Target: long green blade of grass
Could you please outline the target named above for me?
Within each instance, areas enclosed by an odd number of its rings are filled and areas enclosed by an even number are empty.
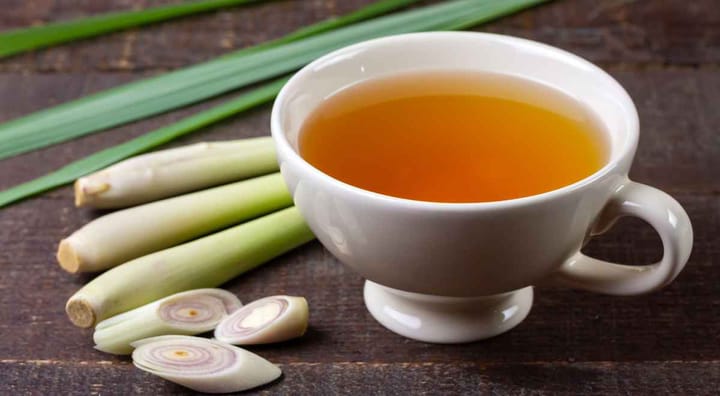
[[[62,43],[96,36],[112,32],[180,17],[248,3],[258,2],[260,0],[203,0],[201,1],[193,1],[135,11],[115,12],[73,20],[14,30],[0,33],[0,58],[35,49],[52,46]]]
[[[33,180],[0,192],[0,208],[19,200],[71,182],[80,177],[103,168],[128,157],[142,153],[172,140],[228,118],[241,112],[270,101],[274,98],[287,80],[283,78],[241,95],[225,103],[201,112],[126,142],[98,152],[77,161],[71,163],[53,172]]]
[[[304,38],[300,40],[263,49],[224,57],[174,72],[117,87],[20,118],[0,125],[0,159],[124,123],[160,113],[295,70],[313,59],[330,51],[356,42],[388,35],[420,31],[457,29],[504,15],[546,1],[542,0],[454,0],[448,2],[399,13]]]
[[[23,199],[71,182],[75,179],[129,157],[146,151],[243,111],[252,107],[266,102],[275,97],[285,79],[264,86],[224,104],[124,143],[101,151],[76,161],[48,174],[30,181],[0,192],[0,208]],[[246,53],[297,40],[376,16],[413,3],[420,0],[381,0],[346,15],[329,19],[297,30],[279,39],[261,44],[235,53]]]

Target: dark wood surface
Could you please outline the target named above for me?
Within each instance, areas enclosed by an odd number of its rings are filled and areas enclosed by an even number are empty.
[[[672,285],[655,294],[627,299],[561,289],[538,289],[532,314],[515,330],[493,339],[467,345],[445,346],[424,344],[399,337],[381,327],[366,313],[361,296],[362,279],[345,268],[317,243],[311,243],[225,285],[246,301],[277,292],[307,296],[311,306],[311,329],[305,338],[279,345],[251,348],[283,368],[284,378],[258,391],[274,394],[662,394],[672,395],[717,394],[720,386],[720,28],[720,4],[715,0],[680,1],[560,0],[479,28],[539,40],[574,52],[601,65],[627,87],[639,110],[643,130],[631,178],[667,190],[686,207],[695,228],[695,248],[687,267]],[[134,369],[129,361],[93,350],[90,331],[74,328],[62,312],[65,301],[89,277],[65,274],[55,263],[56,242],[98,214],[73,208],[71,189],[62,188],[0,211],[0,394],[146,394],[183,393],[184,389]],[[101,89],[217,56],[227,51],[271,39],[306,24],[355,9],[368,1],[280,1],[213,13],[0,60],[0,122]],[[82,156],[140,134],[209,105],[203,104],[0,162],[0,189],[37,176]],[[115,0],[78,2],[69,0],[0,0],[0,30],[108,11],[135,8],[170,1]],[[657,236],[643,221],[623,219],[611,232],[591,242],[586,251],[596,256],[628,263],[648,263],[661,257],[661,245]],[[269,105],[172,144],[269,134]]]

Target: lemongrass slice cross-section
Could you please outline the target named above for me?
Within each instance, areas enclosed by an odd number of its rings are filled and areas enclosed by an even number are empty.
[[[214,336],[217,340],[237,345],[248,345],[280,342],[299,337],[305,333],[308,325],[309,311],[306,299],[301,297],[278,295],[261,299],[244,306],[222,320],[215,329]]]
[[[97,324],[94,335],[95,348],[104,352],[115,354],[130,354],[133,350],[131,343],[149,337],[171,334],[182,335],[194,335],[212,330],[222,319],[242,306],[241,302],[234,294],[224,290],[208,288],[192,290],[175,294],[126,312],[109,318]]]
[[[190,336],[159,336],[138,341],[132,344],[136,349],[132,352],[133,363],[140,369],[199,392],[212,393],[225,393],[242,391],[266,384],[278,378],[282,374],[280,369],[262,357],[240,348],[214,340]]]

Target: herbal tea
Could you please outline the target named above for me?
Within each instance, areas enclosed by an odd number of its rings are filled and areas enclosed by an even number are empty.
[[[302,126],[299,137],[299,153],[312,165],[334,178],[364,189],[401,198],[440,202],[477,202],[505,200],[547,192],[583,179],[602,167],[605,160],[603,132],[592,114],[575,100],[552,88],[524,79],[502,75],[472,72],[462,73],[425,72],[375,79],[353,85],[327,98],[308,118]]]

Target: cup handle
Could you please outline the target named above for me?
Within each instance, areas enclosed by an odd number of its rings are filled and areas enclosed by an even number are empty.
[[[627,266],[596,259],[585,255],[579,251],[566,261],[558,271],[551,277],[551,283],[558,285],[612,295],[633,295],[651,292],[659,289],[670,283],[684,267],[690,255],[693,242],[693,233],[691,224],[686,212],[677,201],[667,194],[655,188],[628,180],[625,184],[619,187],[604,209],[594,229],[593,235],[601,234],[611,227],[618,218],[625,216],[634,216],[646,221],[658,232],[663,244],[663,258],[658,262],[650,265],[638,266]]]

